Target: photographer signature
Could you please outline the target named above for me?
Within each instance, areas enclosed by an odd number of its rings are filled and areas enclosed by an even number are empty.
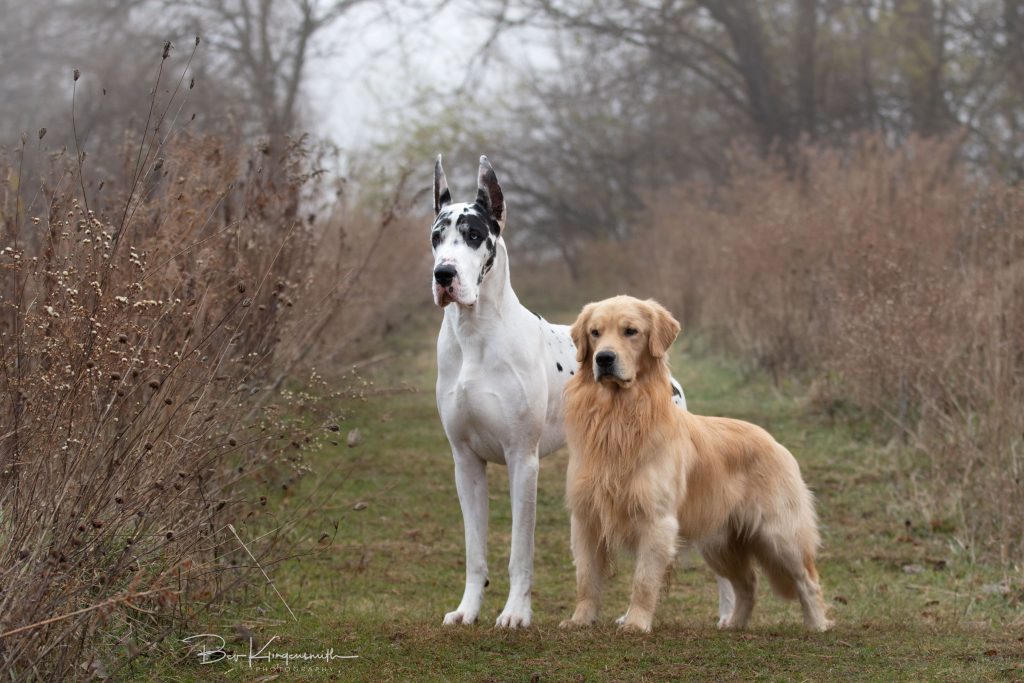
[[[201,664],[211,664],[222,661],[231,662],[247,661],[250,668],[257,662],[283,661],[289,664],[293,662],[308,662],[319,661],[330,662],[335,660],[356,659],[359,655],[336,655],[333,648],[317,652],[280,652],[267,650],[279,636],[274,636],[258,649],[254,648],[253,640],[250,636],[248,653],[227,652],[225,638],[217,634],[197,634],[181,639],[186,643],[198,645],[199,649],[195,653],[200,659]]]

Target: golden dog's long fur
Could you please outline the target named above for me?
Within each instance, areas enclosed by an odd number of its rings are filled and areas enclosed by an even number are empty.
[[[744,628],[753,609],[756,580],[752,562],[755,558],[780,596],[801,601],[806,626],[817,631],[829,628],[814,560],[819,541],[812,499],[793,456],[760,427],[739,420],[691,415],[672,404],[666,353],[680,330],[678,322],[658,303],[620,296],[585,307],[572,329],[581,368],[567,385],[564,405],[570,456],[567,480],[567,499],[571,514],[573,556],[577,573],[577,607],[563,626],[590,625],[597,619],[603,582],[614,550],[624,547],[638,554],[629,609],[618,622],[626,630],[649,631],[663,576],[672,563],[679,538],[695,543],[714,572],[731,583],[736,598],[731,614],[722,614],[721,627]],[[603,363],[614,353],[614,365],[598,379],[600,368],[594,356],[601,351]]]

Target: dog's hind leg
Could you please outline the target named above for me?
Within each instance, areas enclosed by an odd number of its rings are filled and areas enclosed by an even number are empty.
[[[757,579],[754,571],[750,549],[736,538],[702,546],[701,551],[706,562],[719,578],[720,594],[720,611],[719,628],[742,629],[746,627],[755,604]],[[731,586],[734,602],[729,614],[724,614],[721,584],[721,579],[725,579]]]
[[[512,540],[509,566],[510,590],[507,602],[495,625],[500,628],[510,628],[529,627],[532,617],[531,600],[536,512],[537,482],[539,470],[539,456],[536,445],[531,450],[506,457],[508,465],[512,508]]]
[[[786,599],[799,599],[802,608],[804,625],[809,629],[816,631],[826,631],[834,625],[826,617],[823,597],[815,562],[815,541],[809,539],[817,537],[814,533],[803,534],[809,538],[803,543],[799,533],[795,536],[791,533],[770,535],[766,532],[757,544],[756,551],[759,562],[764,569],[777,593]]]
[[[719,627],[726,625],[734,612],[736,597],[730,581],[722,576],[716,574],[719,594]]]
[[[466,559],[466,581],[464,595],[458,607],[444,616],[444,625],[471,624],[476,620],[482,604],[483,592],[487,582],[486,542],[488,519],[488,508],[486,462],[471,453],[461,453],[454,449],[456,485],[464,522]]]

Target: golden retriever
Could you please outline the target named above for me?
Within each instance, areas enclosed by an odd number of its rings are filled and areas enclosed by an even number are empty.
[[[564,407],[570,456],[567,477],[567,501],[571,514],[571,540],[577,579],[577,601],[574,613],[562,627],[593,625],[598,615],[603,581],[616,548],[627,548],[637,556],[629,608],[618,621],[622,630],[649,632],[663,578],[673,561],[680,538],[696,545],[713,571],[731,584],[735,599],[725,599],[720,628],[745,628],[754,605],[756,581],[753,559],[760,565],[778,595],[801,602],[805,626],[818,632],[830,628],[814,563],[819,539],[812,496],[803,482],[796,459],[759,426],[733,419],[695,416],[671,403],[667,353],[681,326],[659,303],[620,296],[586,306],[571,329],[580,369],[566,386]]]

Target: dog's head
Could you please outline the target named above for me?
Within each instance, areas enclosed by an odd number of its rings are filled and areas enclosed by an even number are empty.
[[[477,198],[473,203],[453,203],[439,155],[435,167],[433,191],[435,219],[431,229],[431,240],[434,258],[432,289],[435,303],[443,307],[453,302],[465,306],[473,306],[477,301],[480,285],[494,264],[498,246],[505,225],[506,207],[502,192],[493,169],[485,156],[480,157]]]
[[[624,388],[632,386],[638,377],[664,361],[668,350],[680,331],[680,325],[665,308],[653,300],[644,301],[628,296],[617,296],[600,302],[588,304],[582,311],[571,329],[582,374],[589,363],[595,381],[612,383]]]

